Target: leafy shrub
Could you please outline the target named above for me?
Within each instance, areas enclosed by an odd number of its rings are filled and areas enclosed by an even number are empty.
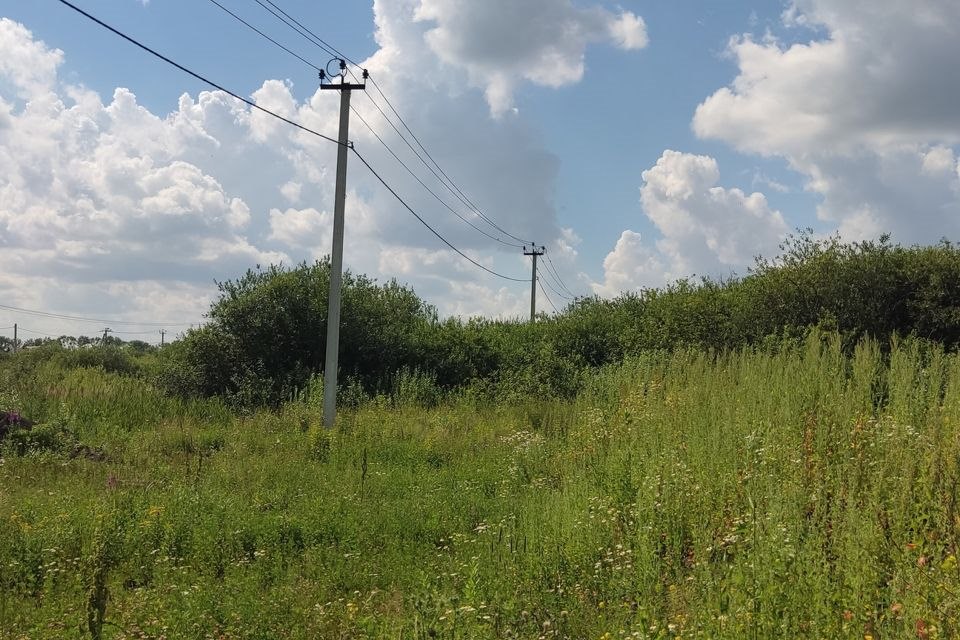
[[[140,373],[141,369],[137,362],[131,354],[116,346],[102,346],[67,350],[63,349],[58,352],[56,359],[66,368],[99,368],[109,373],[116,373],[128,375],[135,375]]]
[[[578,299],[555,317],[543,317],[534,325],[521,321],[438,319],[435,310],[398,283],[379,284],[363,276],[345,273],[340,351],[341,402],[354,406],[377,394],[388,394],[401,403],[431,404],[450,390],[469,389],[474,397],[571,397],[583,386],[584,372],[653,350],[693,347],[718,351],[804,336],[812,326],[839,332],[848,347],[867,336],[886,341],[890,336],[916,334],[954,348],[960,343],[960,249],[945,241],[931,247],[900,247],[884,237],[872,242],[843,243],[837,237],[820,239],[807,232],[788,238],[776,259],[759,258],[747,276],[722,280],[684,278],[664,288],[625,293],[614,300]],[[280,403],[311,383],[323,369],[329,260],[310,265],[253,272],[220,285],[221,295],[210,310],[211,323],[163,352],[166,364],[157,378],[165,389],[184,395],[222,395],[238,406]]]
[[[76,434],[70,426],[71,417],[67,408],[62,406],[60,412],[52,419],[44,423],[34,425],[30,428],[15,428],[9,431],[0,445],[6,454],[19,456],[46,453],[69,455],[73,453],[79,445],[79,440]]]

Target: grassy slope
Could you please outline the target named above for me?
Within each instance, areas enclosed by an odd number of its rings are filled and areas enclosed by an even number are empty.
[[[163,398],[134,382],[89,371],[45,370],[16,384],[23,413],[67,425],[84,444],[104,447],[112,459],[99,462],[46,453],[4,457],[0,480],[0,638],[78,638],[107,592],[104,637],[133,638],[571,637],[851,638],[956,637],[960,632],[960,572],[956,560],[960,529],[956,507],[960,452],[960,357],[910,342],[895,347],[887,360],[868,342],[848,359],[831,339],[815,335],[804,345],[775,353],[744,351],[713,357],[695,351],[649,355],[598,375],[575,403],[478,408],[465,403],[429,410],[370,405],[342,417],[340,430],[329,436],[315,427],[316,413],[309,405],[289,404],[282,413],[232,417],[215,403],[186,404]]]

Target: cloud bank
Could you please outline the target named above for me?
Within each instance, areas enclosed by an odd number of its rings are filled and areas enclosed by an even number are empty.
[[[677,279],[694,275],[725,275],[742,270],[756,255],[773,251],[787,234],[788,226],[780,212],[772,209],[764,195],[757,192],[748,194],[739,189],[719,186],[721,172],[714,158],[666,150],[655,166],[642,173],[641,201],[645,215],[661,236],[652,246],[643,242],[641,235],[631,230],[623,231],[613,250],[604,259],[604,281],[593,285],[598,295],[613,296],[623,291],[662,286]]]
[[[889,232],[902,243],[925,243],[960,237],[960,169],[956,150],[960,139],[960,78],[953,67],[960,56],[960,4],[951,0],[793,0],[782,15],[782,36],[790,36],[790,44],[771,32],[759,39],[749,34],[732,37],[726,50],[739,69],[730,85],[717,90],[696,108],[691,127],[699,138],[724,142],[743,154],[782,159],[804,179],[806,190],[819,198],[816,213],[822,232],[837,232],[846,240],[869,239]],[[660,236],[647,243],[634,231],[625,231],[605,261],[605,281],[593,285],[596,292],[612,296],[621,290],[661,284],[694,273],[723,276],[731,270],[743,271],[755,251],[770,255],[789,226],[760,193],[749,195],[717,186],[717,164],[712,159],[668,152],[644,176],[641,198],[644,212]],[[770,190],[783,191],[783,185],[761,179]]]
[[[16,306],[143,321],[197,321],[214,295],[213,281],[234,277],[254,265],[315,259],[329,250],[335,149],[328,143],[284,125],[217,91],[181,96],[176,110],[163,115],[149,111],[129,89],[119,88],[107,99],[62,77],[66,54],[43,43],[21,24],[0,18],[0,241],[5,267],[0,277],[0,296]],[[631,12],[575,7],[567,0],[537,0],[535,9],[513,2],[461,3],[438,0],[375,0],[378,51],[363,64],[376,71],[377,80],[421,140],[477,205],[515,234],[557,247],[558,268],[571,272],[577,254],[567,239],[576,235],[557,226],[553,198],[558,165],[533,125],[522,117],[501,118],[520,83],[554,86],[575,82],[583,75],[585,48],[592,42],[606,42],[626,50],[646,46],[646,26]],[[493,280],[441,245],[352,160],[347,212],[347,266],[380,277],[406,280],[445,314],[521,316],[526,308],[526,287]],[[448,214],[383,151],[373,135],[355,117],[350,134],[358,149],[438,230],[471,255],[502,272],[523,276],[527,267],[520,253],[479,235]],[[335,136],[337,101],[324,91],[298,102],[288,81],[266,80],[252,97],[257,103],[328,135]],[[357,112],[397,150],[404,146],[371,103],[357,95]],[[437,193],[468,218],[478,219],[438,185]],[[83,328],[44,323],[44,329],[58,332]],[[478,88],[488,100],[477,100]]]
[[[727,142],[742,152],[784,158],[807,179],[807,188],[823,198],[818,214],[823,222],[836,227],[846,238],[857,239],[890,232],[901,242],[930,242],[944,236],[955,238],[960,230],[960,186],[955,148],[960,139],[960,80],[954,68],[960,53],[960,4],[950,0],[794,0],[782,17],[787,28],[811,34],[811,41],[787,46],[771,36],[759,42],[745,35],[732,40],[728,48],[740,71],[731,85],[715,92],[697,108],[692,127],[700,137]]]

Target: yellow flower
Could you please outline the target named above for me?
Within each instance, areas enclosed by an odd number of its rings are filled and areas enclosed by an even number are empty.
[[[954,571],[957,567],[957,560],[954,554],[950,554],[944,561],[940,567],[945,571]]]

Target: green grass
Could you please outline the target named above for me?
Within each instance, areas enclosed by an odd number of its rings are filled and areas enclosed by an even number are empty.
[[[103,638],[903,638],[960,636],[960,515],[957,511],[960,451],[960,357],[916,340],[895,344],[887,355],[869,341],[845,356],[835,338],[816,334],[800,345],[717,354],[688,351],[653,353],[596,374],[576,402],[537,400],[487,408],[467,399],[429,410],[377,401],[343,414],[336,432],[320,430],[316,408],[306,401],[287,404],[281,412],[233,416],[218,402],[167,399],[137,380],[90,370],[41,369],[7,382],[5,401],[108,456],[102,462],[39,445],[22,457],[7,447],[0,474],[0,638],[91,638],[103,613]]]

